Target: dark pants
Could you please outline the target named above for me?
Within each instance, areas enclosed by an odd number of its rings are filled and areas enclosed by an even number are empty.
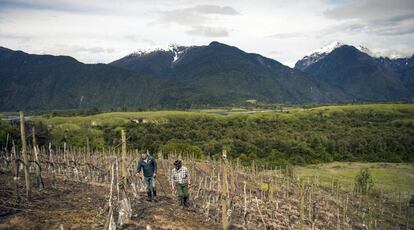
[[[153,177],[144,177],[144,179],[146,187],[147,193],[154,193],[155,189],[156,191],[155,184],[155,178]]]
[[[176,183],[177,194],[179,198],[187,198],[189,197],[188,188],[188,184],[186,183],[187,184],[182,184]]]

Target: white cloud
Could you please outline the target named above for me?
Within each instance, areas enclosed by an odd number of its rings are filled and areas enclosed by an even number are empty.
[[[225,37],[229,35],[229,31],[225,28],[217,27],[199,26],[194,26],[189,30],[187,32],[188,34],[195,35],[203,36],[208,37]]]
[[[409,0],[396,1],[378,0],[344,1],[310,0],[295,1],[283,0],[205,0],[192,1],[188,0],[120,0],[116,1],[106,0],[58,0],[54,1],[40,0],[0,0],[0,46],[36,53],[49,53],[59,55],[70,55],[81,61],[91,63],[112,61],[139,49],[165,47],[169,44],[176,43],[183,45],[204,45],[216,40],[236,46],[248,52],[255,52],[275,59],[291,66],[306,54],[333,40],[339,40],[346,43],[363,45],[378,53],[408,55],[414,52],[414,16],[413,1]]]
[[[335,7],[325,12],[325,14],[329,17],[337,19],[354,19],[373,20],[377,20],[405,18],[400,16],[409,15],[412,19],[414,7],[414,1],[410,0],[392,0],[394,1],[386,0],[355,0],[346,4]]]

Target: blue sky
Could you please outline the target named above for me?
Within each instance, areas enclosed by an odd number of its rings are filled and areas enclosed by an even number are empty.
[[[108,0],[0,0],[0,46],[21,50],[32,53],[45,53],[59,55],[70,55],[83,62],[90,63],[102,62],[107,63],[135,51],[167,46],[173,43],[184,45],[205,45],[214,40],[236,46],[248,52],[260,53],[290,66],[305,55],[334,41],[339,41],[353,45],[363,45],[379,55],[395,57],[412,55],[414,51],[414,0],[361,0],[357,1],[347,0],[311,0],[301,1],[279,0],[199,0],[195,1],[183,0],[120,0],[116,1]]]

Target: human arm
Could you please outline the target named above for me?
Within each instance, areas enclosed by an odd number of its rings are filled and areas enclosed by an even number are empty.
[[[140,174],[142,167],[141,160],[139,160],[137,164],[137,172],[136,173],[137,175]]]
[[[154,177],[156,177],[157,173],[157,163],[155,159],[154,158],[152,162],[154,171]]]
[[[171,173],[171,177],[170,178],[172,191],[175,191],[175,183],[174,178],[175,170],[173,169]]]
[[[187,168],[186,167],[186,171],[184,172],[186,172],[186,176],[187,180],[189,186],[191,186],[191,177],[189,172]]]

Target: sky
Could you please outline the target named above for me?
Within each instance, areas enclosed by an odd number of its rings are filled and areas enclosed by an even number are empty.
[[[257,53],[276,60],[288,66],[294,66],[296,61],[315,50],[336,41],[352,45],[363,45],[378,55],[393,57],[404,57],[414,55],[414,0],[262,0],[85,0],[0,0],[0,46],[37,54],[69,55],[84,63],[108,63],[135,51],[169,47],[170,43],[187,46],[196,45],[207,45],[213,40],[237,47],[247,52]]]

